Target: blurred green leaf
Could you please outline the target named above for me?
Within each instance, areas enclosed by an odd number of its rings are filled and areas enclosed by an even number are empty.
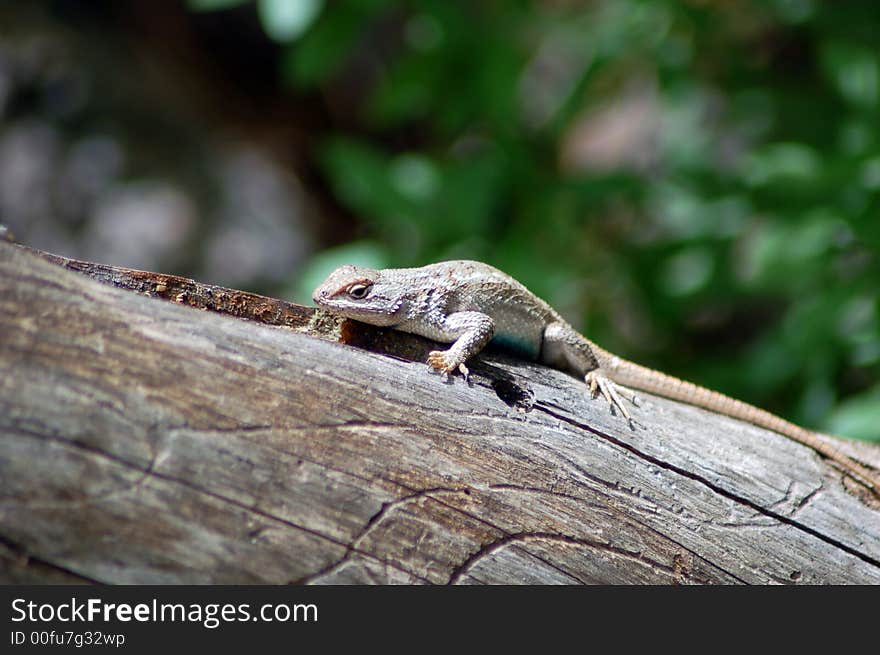
[[[319,14],[323,6],[323,0],[257,0],[258,14],[266,34],[274,40],[283,43],[293,41],[306,31]]]
[[[399,228],[412,211],[413,205],[398,189],[389,173],[389,158],[385,153],[359,141],[340,137],[327,142],[323,150],[323,164],[338,196],[348,207],[370,219],[377,225],[392,229]]]
[[[832,411],[826,423],[826,429],[833,433],[847,435],[853,438],[871,441],[880,442],[880,386],[845,401]]]
[[[239,6],[252,0],[186,0],[187,7],[191,10],[196,11],[213,11],[229,9]]]
[[[746,165],[745,175],[748,183],[755,186],[772,184],[791,179],[809,181],[818,176],[821,169],[819,156],[809,147],[801,143],[779,143],[767,146],[755,152],[749,159]]]
[[[816,0],[772,0],[772,5],[781,19],[787,23],[795,24],[804,22],[814,15],[816,8]]]
[[[365,29],[369,28],[376,16],[380,14],[391,4],[390,0],[360,0],[356,2],[344,2],[334,3],[332,11],[323,11],[312,23],[310,28],[292,45],[284,52],[281,64],[282,77],[286,82],[303,87],[316,85],[337,72],[351,52]]]
[[[878,87],[880,87],[880,69],[876,50],[854,43],[835,41],[826,43],[822,50],[823,63],[831,79],[843,97],[857,107],[870,108],[876,107],[878,98]]]
[[[754,230],[742,251],[741,270],[745,280],[758,285],[788,283],[797,287],[808,279],[795,280],[791,278],[791,270],[809,271],[821,267],[822,259],[833,246],[836,235],[844,229],[842,221],[827,210],[819,209],[807,213],[800,221],[789,223],[770,221],[754,226]]]
[[[672,256],[665,262],[662,274],[662,283],[669,295],[685,295],[693,293],[705,287],[708,282],[713,271],[714,263],[711,251],[705,248],[688,248]]]
[[[393,159],[390,164],[390,175],[392,184],[400,194],[416,202],[424,202],[429,200],[437,193],[439,185],[439,176],[435,166],[427,157],[413,154],[404,154]]]

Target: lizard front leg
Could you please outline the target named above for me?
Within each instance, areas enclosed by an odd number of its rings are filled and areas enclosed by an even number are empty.
[[[613,362],[605,362],[605,353],[598,348],[594,348],[591,342],[566,323],[556,322],[550,324],[544,329],[542,351],[546,358],[563,359],[570,368],[582,375],[592,397],[597,397],[600,393],[609,404],[611,412],[622,415],[633,428],[634,422],[624,402],[624,396],[636,406],[636,399],[633,393],[615,381],[609,368],[613,368]]]
[[[427,362],[433,368],[446,374],[450,373],[457,369],[466,377],[470,374],[464,362],[481,351],[494,335],[495,325],[491,317],[476,311],[463,311],[449,314],[444,318],[439,326],[426,336],[444,341],[453,342],[451,347],[444,351],[433,351],[429,353]]]

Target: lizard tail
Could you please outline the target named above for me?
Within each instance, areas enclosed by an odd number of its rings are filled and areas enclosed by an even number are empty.
[[[838,464],[865,484],[880,497],[880,474],[856,461],[816,434],[764,410],[717,392],[620,358],[593,345],[593,351],[600,365],[614,381],[624,386],[644,391],[727,415],[778,433],[806,446]]]

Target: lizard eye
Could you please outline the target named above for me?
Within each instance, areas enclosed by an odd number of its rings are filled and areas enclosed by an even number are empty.
[[[355,299],[361,299],[365,298],[371,289],[372,285],[367,285],[359,283],[350,286],[347,290],[347,294],[351,297]]]

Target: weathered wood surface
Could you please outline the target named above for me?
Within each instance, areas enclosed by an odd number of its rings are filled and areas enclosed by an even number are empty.
[[[778,435],[685,405],[645,396],[637,412],[643,428],[632,431],[585,394],[581,382],[555,371],[488,353],[472,365],[472,381],[445,380],[405,357],[422,358],[429,344],[417,338],[350,324],[346,338],[396,355],[379,354],[303,334],[333,332],[306,308],[289,309],[284,329],[185,307],[106,284],[132,286],[120,275],[96,282],[10,244],[0,242],[0,581],[12,582],[218,583],[880,583],[880,505],[874,497],[808,449]],[[875,447],[844,444],[868,464],[880,461]],[[144,292],[167,290],[154,274],[143,274]]]

